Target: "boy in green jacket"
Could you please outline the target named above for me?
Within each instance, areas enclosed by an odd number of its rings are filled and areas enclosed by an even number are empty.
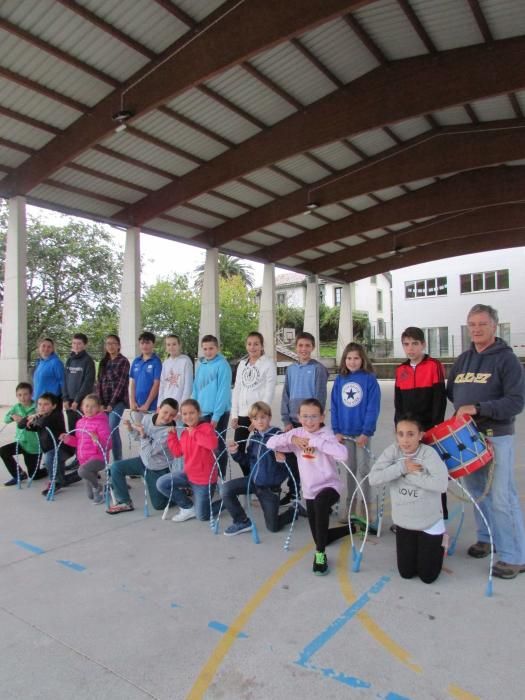
[[[16,485],[18,481],[18,466],[15,456],[23,456],[27,472],[36,480],[47,476],[47,470],[38,468],[39,454],[39,441],[37,433],[27,431],[18,427],[19,422],[36,412],[36,406],[32,399],[32,387],[30,383],[22,382],[16,386],[16,393],[17,403],[9,410],[4,419],[5,423],[16,422],[16,441],[0,447],[0,456],[12,478],[3,484],[9,486]],[[27,479],[29,475],[20,467],[20,481]]]

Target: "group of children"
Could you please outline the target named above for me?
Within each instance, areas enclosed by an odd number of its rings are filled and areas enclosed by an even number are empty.
[[[259,500],[268,531],[276,532],[291,522],[297,512],[307,517],[316,548],[312,569],[319,576],[329,572],[325,546],[349,533],[350,517],[337,527],[330,527],[330,516],[343,491],[336,461],[346,461],[355,477],[347,479],[347,512],[356,479],[361,484],[365,500],[370,504],[370,485],[389,483],[396,536],[399,574],[407,578],[417,575],[427,583],[439,576],[443,558],[444,513],[441,498],[447,487],[448,471],[433,449],[419,443],[425,429],[445,419],[444,371],[441,364],[426,355],[423,331],[409,327],[401,337],[408,359],[396,371],[395,400],[396,442],[385,450],[370,470],[371,444],[380,410],[380,388],[363,346],[353,342],[346,346],[331,397],[331,429],[324,425],[328,373],[323,365],[311,357],[316,343],[312,335],[303,331],[296,339],[298,361],[287,369],[281,404],[282,431],[271,424],[271,408],[276,378],[275,363],[264,355],[264,338],[253,332],[247,338],[247,359],[240,362],[231,399],[231,368],[220,352],[216,337],[209,335],[202,337],[202,355],[192,384],[192,373],[175,335],[165,341],[170,355],[163,367],[153,351],[152,333],[140,337],[142,355],[131,364],[130,399],[132,421],[125,421],[126,428],[140,443],[140,456],[116,460],[110,466],[113,503],[106,511],[111,514],[134,510],[125,476],[144,476],[152,506],[166,515],[171,504],[179,507],[172,521],[210,520],[223,506],[233,519],[223,534],[231,536],[252,530],[252,523],[238,498],[242,494],[253,494]],[[61,407],[53,394],[42,394],[33,406],[30,385],[17,386],[17,402],[5,419],[17,421],[17,454],[22,454],[33,479],[41,475],[35,455],[41,450],[56,491],[67,484],[64,464],[68,449],[76,448],[80,476],[86,481],[89,496],[96,505],[105,501],[99,475],[108,463],[112,437],[108,414],[97,394],[88,394],[81,403],[82,416],[72,434],[66,434]],[[13,445],[7,445],[0,452],[13,479],[26,478],[13,457]],[[240,466],[243,476],[225,481],[228,454]],[[226,440],[228,424],[235,431],[232,443]],[[183,469],[173,469],[175,459],[183,457]],[[219,476],[221,481],[220,497],[213,501]],[[288,491],[282,495],[282,484],[288,478]],[[362,512],[363,502],[358,499],[357,512]],[[36,430],[40,441],[29,439]],[[160,404],[155,408],[161,385]],[[299,502],[303,495],[306,508]]]

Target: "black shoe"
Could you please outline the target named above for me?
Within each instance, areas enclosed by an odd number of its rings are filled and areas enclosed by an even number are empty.
[[[49,485],[40,493],[44,496],[47,497],[51,488],[51,484],[47,484]],[[55,493],[63,488],[61,485],[57,483],[55,483],[54,490]]]
[[[322,576],[328,574],[328,568],[327,557],[324,552],[316,552],[314,556],[313,569],[314,574]]]
[[[291,507],[295,510],[296,505],[297,507],[297,511],[298,515],[303,517],[307,517],[307,512],[305,508],[301,503],[301,502],[295,499],[294,498],[291,502]]]
[[[79,477],[78,472],[74,471],[76,472],[70,473],[65,475],[65,485],[67,486],[78,482],[82,480],[80,476]]]
[[[12,477],[11,479],[5,482],[4,481],[4,486],[11,486],[15,485],[19,482],[18,481],[16,477]],[[23,481],[27,479],[27,475],[25,473],[21,473],[20,476],[20,481]]]
[[[280,506],[284,506],[290,504],[291,502],[294,498],[290,492],[287,492],[280,500]]]

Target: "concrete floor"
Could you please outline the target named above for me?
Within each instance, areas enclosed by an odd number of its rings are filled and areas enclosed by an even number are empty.
[[[484,596],[489,562],[468,559],[466,549],[474,540],[472,512],[469,506],[455,556],[446,559],[444,572],[433,586],[399,579],[395,565],[394,541],[387,522],[381,539],[369,538],[359,573],[353,573],[349,543],[344,540],[328,548],[331,575],[320,579],[311,573],[312,543],[306,520],[299,520],[288,553],[283,549],[286,533],[270,534],[264,528],[259,508],[253,508],[262,543],[255,545],[248,533],[232,538],[212,534],[208,525],[193,520],[182,524],[161,521],[159,512],[144,518],[142,481],[131,481],[136,511],[111,517],[87,500],[83,484],[74,485],[48,503],[40,494],[41,481],[28,489],[0,488],[0,553],[1,585],[0,616],[1,700],[11,699],[174,700],[203,698],[217,700],[381,698],[388,700],[460,699],[521,700],[524,696],[523,653],[525,576],[511,581],[495,581],[493,598]],[[377,455],[392,439],[392,382],[382,381],[383,409],[373,449]],[[525,419],[519,418],[517,470],[521,493],[525,493]],[[453,534],[459,519],[460,501],[450,496]],[[10,426],[0,436],[2,443],[13,439]],[[221,519],[221,530],[231,522],[226,514]]]

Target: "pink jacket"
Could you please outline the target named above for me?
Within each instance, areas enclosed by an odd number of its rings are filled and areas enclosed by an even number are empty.
[[[341,493],[342,486],[336,466],[336,460],[347,460],[347,450],[345,446],[338,442],[333,432],[328,427],[323,427],[313,434],[301,427],[271,437],[267,443],[268,447],[274,450],[285,452],[291,452],[296,453],[303,492],[305,499],[314,499],[322,489],[330,487]],[[291,442],[294,436],[309,438],[309,447],[315,449],[310,453],[305,453]]]
[[[109,420],[107,413],[101,412],[91,417],[84,417],[78,420],[75,432],[65,438],[64,443],[76,448],[78,461],[81,465],[91,460],[95,459],[104,461],[104,457],[97,442],[93,440],[91,435],[87,432],[96,434],[98,442],[106,452],[106,458],[108,458],[111,445],[111,440],[108,441],[110,434]]]

